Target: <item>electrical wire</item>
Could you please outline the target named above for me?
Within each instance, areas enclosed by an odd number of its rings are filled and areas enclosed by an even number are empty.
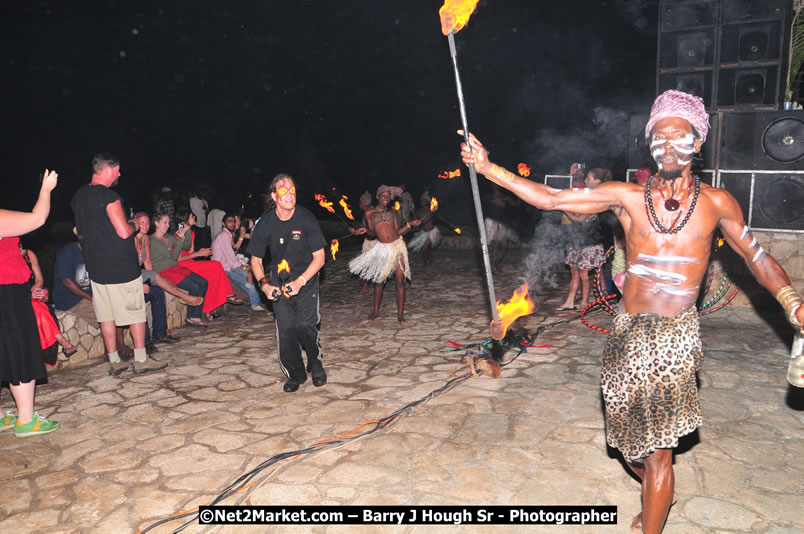
[[[266,480],[300,460],[305,456],[335,449],[377,433],[384,433],[419,406],[441,394],[445,393],[474,375],[470,371],[448,381],[419,399],[407,404],[381,419],[364,422],[350,432],[331,438],[325,438],[305,448],[276,454],[237,478],[214,499],[204,506],[213,506]],[[550,328],[576,320],[580,316],[574,316],[543,325],[528,333],[508,333],[503,341],[490,340],[480,343],[464,345],[462,349],[481,348],[474,351],[467,351],[467,356],[470,352],[480,354],[474,358],[490,357],[495,343],[502,343],[508,347],[503,354],[519,349],[515,355],[499,366],[503,368],[513,363],[542,332]],[[199,506],[158,520],[137,533],[144,534],[165,523],[186,518],[191,518],[171,532],[179,533],[196,522]],[[259,480],[253,481],[255,477],[266,469],[284,460],[291,460],[286,464],[275,469]],[[369,425],[373,425],[370,429],[361,433],[357,432]],[[245,493],[238,502],[245,498]]]

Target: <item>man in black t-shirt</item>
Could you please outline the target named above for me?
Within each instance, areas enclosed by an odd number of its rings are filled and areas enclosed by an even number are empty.
[[[311,373],[313,385],[317,387],[326,385],[327,377],[322,363],[323,353],[319,340],[319,271],[325,263],[325,240],[318,221],[308,209],[296,205],[296,189],[294,181],[289,175],[282,173],[274,178],[269,189],[274,209],[269,210],[260,220],[253,231],[247,251],[250,255],[253,274],[261,290],[271,299],[277,299],[273,306],[277,328],[277,341],[280,365],[288,379],[282,388],[286,392],[295,392],[307,379],[307,371]],[[305,368],[301,353],[301,347],[306,352],[308,362]],[[270,255],[270,264],[263,264],[267,249]]]
[[[109,188],[117,184],[120,176],[120,165],[118,159],[104,152],[93,157],[93,175],[90,183],[79,188],[74,195],[71,204],[75,219],[78,237],[84,254],[92,288],[92,302],[96,317],[99,323],[110,362],[110,374],[116,376],[128,369],[129,364],[122,361],[118,352],[116,336],[116,326],[129,326],[134,342],[134,355],[133,372],[139,374],[164,369],[168,364],[149,359],[145,347],[146,316],[143,285],[136,248],[133,239],[136,232],[126,219],[120,196]]]

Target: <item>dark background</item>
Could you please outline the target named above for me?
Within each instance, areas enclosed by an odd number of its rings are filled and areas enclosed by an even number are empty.
[[[3,181],[0,208],[29,210],[36,200],[39,173],[46,167],[60,172],[50,221],[70,220],[69,200],[76,188],[91,179],[90,160],[95,152],[112,151],[122,160],[119,191],[128,207],[151,211],[151,194],[166,184],[179,191],[199,181],[210,184],[218,193],[211,206],[234,210],[259,194],[278,171],[289,172],[299,180],[300,203],[311,205],[313,193],[335,188],[349,195],[354,206],[361,191],[381,185],[406,183],[416,199],[425,188],[446,194],[449,188],[467,192],[467,173],[459,162],[460,118],[447,39],[441,34],[438,13],[442,0],[360,0],[283,2],[180,0],[172,1],[14,2],[3,5],[0,61],[2,67]],[[493,160],[511,169],[525,161],[536,175],[567,172],[572,161],[612,168],[619,179],[624,175],[629,115],[648,112],[654,94],[658,1],[600,0],[545,2],[534,0],[481,0],[468,25],[455,37],[470,127],[488,146]],[[471,205],[449,206],[449,199],[466,198],[447,194],[442,207],[460,222],[471,219]],[[438,180],[439,173],[461,167],[462,180]]]

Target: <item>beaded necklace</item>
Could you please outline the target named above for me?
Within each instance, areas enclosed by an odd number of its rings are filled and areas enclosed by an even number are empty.
[[[686,224],[694,211],[700,191],[700,177],[694,176],[695,187],[695,191],[689,208],[686,214],[678,226],[676,226],[681,214],[676,217],[669,229],[664,227],[661,223],[656,214],[651,195],[651,187],[654,177],[650,176],[645,187],[645,202],[649,213],[649,217],[654,228],[661,233],[668,234],[678,233]],[[672,198],[665,200],[665,208],[669,211],[673,211],[677,210],[681,203]],[[671,200],[679,204],[673,209],[669,209],[667,203]],[[686,195],[682,197],[681,201],[686,200]],[[660,188],[660,196],[664,197]]]

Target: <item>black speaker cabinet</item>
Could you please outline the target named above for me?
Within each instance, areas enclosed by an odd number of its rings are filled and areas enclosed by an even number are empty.
[[[660,7],[657,64],[657,94],[671,88],[686,91],[701,97],[709,110],[772,110],[781,107],[789,29],[791,0],[661,0]]]
[[[628,167],[632,169],[647,167],[654,171],[656,166],[651,154],[650,148],[644,134],[644,130],[650,115],[637,115],[630,118],[630,125],[628,159]],[[718,124],[719,116],[715,113],[709,115],[710,125],[710,131],[700,153],[695,158],[693,169],[699,172],[703,169],[714,169],[716,165],[716,155]],[[702,174],[702,181],[707,180]],[[710,176],[708,183],[712,184]]]
[[[804,111],[800,110],[785,111],[737,113],[722,113],[721,121],[719,169],[745,170],[753,169],[762,170],[804,170]]]
[[[730,192],[740,205],[745,220],[753,229],[788,230],[804,230],[804,173],[799,173],[780,171],[775,172],[761,171],[720,171],[720,186]]]

